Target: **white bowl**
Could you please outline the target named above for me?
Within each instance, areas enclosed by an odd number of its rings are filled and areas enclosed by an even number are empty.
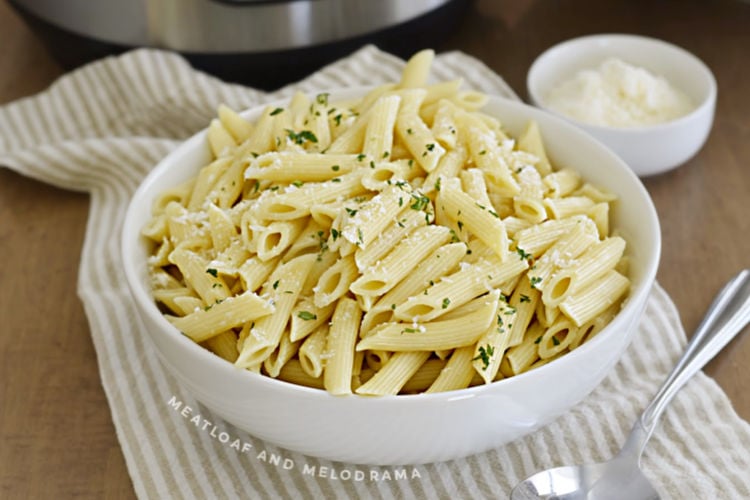
[[[570,124],[528,105],[491,97],[484,111],[499,118],[511,132],[518,134],[530,118],[538,121],[552,159],[557,165],[575,167],[588,180],[611,190],[621,197],[613,209],[612,223],[628,241],[631,260],[632,293],[621,311],[607,328],[576,350],[551,363],[521,375],[484,386],[437,394],[379,397],[335,397],[323,391],[297,386],[239,369],[186,338],[164,318],[154,303],[149,286],[146,262],[149,248],[140,231],[150,216],[150,210],[157,193],[194,175],[209,159],[205,130],[194,136],[161,161],[139,187],[130,204],[122,232],[122,259],[130,290],[145,327],[165,366],[200,402],[237,427],[277,445],[314,456],[351,463],[387,465],[427,463],[457,458],[500,446],[545,425],[584,398],[614,366],[630,342],[654,280],[660,253],[660,231],[653,203],[639,180],[616,155]],[[362,96],[361,89],[330,92],[332,101]],[[243,113],[248,120],[258,118],[261,107]]]
[[[596,68],[607,58],[615,57],[633,65],[645,68],[653,74],[663,76],[675,87],[683,91],[692,101],[696,107],[690,114],[663,124],[631,128],[618,128],[592,125],[564,117],[597,138],[623,158],[630,167],[640,176],[647,176],[665,172],[686,162],[698,152],[705,142],[712,126],[717,92],[714,76],[707,66],[697,57],[681,48],[660,40],[634,35],[604,34],[576,38],[554,46],[540,55],[532,65],[527,76],[527,87],[530,100],[534,105],[553,112],[545,103],[545,98],[553,87],[573,77],[582,70]]]

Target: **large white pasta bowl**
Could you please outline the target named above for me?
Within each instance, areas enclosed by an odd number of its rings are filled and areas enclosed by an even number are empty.
[[[538,122],[552,161],[559,167],[574,167],[586,180],[609,189],[619,196],[611,215],[612,225],[627,240],[632,290],[621,311],[604,330],[576,350],[548,364],[525,373],[487,385],[437,394],[377,397],[348,396],[339,398],[320,390],[293,385],[235,367],[185,337],[164,318],[155,303],[150,290],[147,263],[150,248],[140,232],[150,217],[152,203],[160,192],[190,178],[211,159],[204,129],[163,159],[141,184],[131,201],[122,230],[122,260],[129,287],[146,332],[166,368],[198,401],[238,428],[281,447],[319,457],[351,463],[381,465],[414,464],[450,460],[501,446],[544,426],[587,396],[617,363],[633,337],[655,277],[660,254],[660,233],[657,215],[649,195],[635,174],[614,153],[568,122],[527,105],[491,96],[483,111],[498,118],[511,133],[518,134],[531,118]],[[364,89],[331,91],[331,100],[349,99],[363,95]],[[242,116],[253,121],[260,115],[261,107],[245,111]]]

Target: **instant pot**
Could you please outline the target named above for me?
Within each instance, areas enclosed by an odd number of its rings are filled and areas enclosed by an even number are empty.
[[[144,46],[165,48],[181,53],[195,66],[225,79],[269,89],[300,78],[329,62],[347,54],[367,43],[373,43],[386,50],[406,58],[420,48],[435,47],[458,22],[470,0],[63,0],[8,0],[43,40],[54,57],[68,69],[100,57]]]

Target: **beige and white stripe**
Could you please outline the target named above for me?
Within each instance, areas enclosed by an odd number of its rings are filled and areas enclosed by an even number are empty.
[[[99,61],[62,77],[43,93],[0,107],[0,164],[30,177],[68,189],[91,192],[91,208],[80,268],[78,290],[86,311],[117,433],[138,497],[149,498],[505,498],[514,483],[538,469],[568,463],[599,461],[613,454],[679,354],[686,340],[673,304],[658,284],[654,289],[636,337],[621,363],[597,390],[582,403],[544,429],[501,448],[460,460],[406,468],[408,479],[381,480],[388,473],[393,478],[398,468],[358,466],[328,462],[277,448],[235,429],[198,404],[162,367],[145,339],[119,267],[119,230],[129,198],[144,175],[173,147],[207,124],[221,101],[238,110],[300,90],[307,91],[357,85],[369,85],[398,80],[403,61],[367,46],[351,56],[325,68],[300,83],[269,94],[222,82],[192,69],[182,58],[164,51],[140,50]],[[644,458],[644,468],[665,498],[750,498],[750,426],[735,414],[727,397],[712,380],[701,373],[684,388],[666,414]],[[433,73],[434,79],[464,78],[465,87],[518,99],[502,79],[477,60],[456,52],[437,56]],[[194,409],[224,432],[253,446],[244,454],[196,427],[167,404],[172,396]],[[268,458],[275,454],[295,466],[289,469],[262,460],[261,451]],[[323,470],[327,466],[328,478],[304,472]],[[351,471],[351,479],[340,478],[343,470]],[[354,471],[362,471],[365,478],[357,481]],[[369,480],[376,472],[381,481]]]

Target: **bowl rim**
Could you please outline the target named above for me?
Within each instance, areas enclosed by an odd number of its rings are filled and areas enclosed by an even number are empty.
[[[715,107],[718,91],[716,78],[706,63],[693,53],[673,43],[657,38],[641,35],[625,33],[601,33],[577,37],[560,42],[546,49],[535,58],[527,73],[526,84],[529,99],[534,106],[581,126],[598,132],[628,135],[636,135],[646,133],[655,133],[682,126],[693,120],[698,116],[710,111]],[[702,76],[708,84],[708,92],[698,104],[687,114],[665,122],[654,124],[625,127],[621,127],[593,124],[568,116],[553,109],[548,106],[538,91],[539,71],[557,53],[564,50],[570,50],[575,46],[592,44],[600,40],[631,41],[649,44],[673,51],[700,68]],[[671,80],[670,84],[675,85]]]
[[[661,233],[658,215],[650,195],[639,178],[618,155],[600,141],[557,115],[516,100],[488,94],[488,104],[494,101],[502,106],[516,107],[522,112],[540,116],[565,129],[579,139],[590,143],[617,164],[623,176],[628,176],[644,202],[651,228],[649,238],[653,247],[653,253],[649,255],[638,287],[631,286],[630,292],[618,314],[593,338],[558,359],[529,371],[503,379],[462,389],[432,393],[388,395],[375,397],[353,394],[342,396],[335,396],[322,389],[313,388],[288,382],[240,368],[216,355],[180,333],[157,308],[150,290],[140,280],[145,263],[136,263],[141,226],[136,225],[136,214],[146,201],[150,211],[154,199],[145,197],[161,176],[174,167],[174,158],[194,152],[205,143],[208,127],[197,132],[162,158],[142,180],[130,199],[121,230],[120,253],[128,290],[139,314],[147,314],[151,320],[173,335],[175,341],[180,343],[220,375],[229,377],[244,376],[250,382],[271,389],[281,395],[293,395],[325,400],[345,401],[352,405],[390,404],[393,400],[404,406],[425,401],[450,401],[485,396],[506,387],[521,384],[530,379],[545,377],[551,366],[556,368],[564,364],[581,364],[578,359],[626,326],[632,314],[642,315],[639,304],[644,305],[654,283],[661,255]],[[348,99],[362,95],[373,86],[318,90],[308,94],[328,93],[332,99]],[[255,105],[240,112],[243,117],[259,115],[264,108],[289,104],[287,97]],[[161,360],[172,365],[157,347],[157,351]],[[156,343],[151,337],[155,332],[147,331],[150,343]],[[631,329],[637,328],[637,322]]]

